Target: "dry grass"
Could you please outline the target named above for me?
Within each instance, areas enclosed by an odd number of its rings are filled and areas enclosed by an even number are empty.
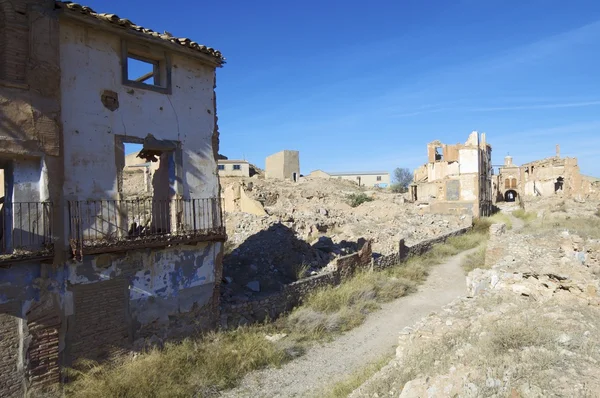
[[[537,213],[533,212],[528,212],[522,209],[519,209],[512,212],[513,216],[518,218],[521,219],[527,223],[537,219]]]
[[[590,307],[537,308],[534,303],[521,300],[504,308],[502,317],[488,316],[478,317],[479,326],[467,328],[455,327],[443,334],[439,333],[427,339],[417,340],[405,347],[404,354],[397,364],[362,387],[362,396],[387,396],[392,392],[397,396],[407,382],[419,378],[428,378],[448,374],[450,368],[464,366],[468,368],[468,382],[478,386],[478,396],[506,396],[501,387],[507,387],[509,392],[526,382],[538,387],[547,392],[556,392],[555,380],[569,369],[586,372],[600,360],[600,351],[595,340],[584,336],[584,331],[599,328],[598,310]],[[502,304],[502,297],[480,299],[481,306],[488,315]],[[489,385],[489,380],[501,380],[501,385]]]
[[[448,258],[461,252],[478,246],[487,239],[487,235],[479,233],[471,233],[450,238],[443,244],[436,245],[428,252],[421,256],[411,258],[403,263],[380,272],[366,271],[361,271],[339,286],[330,286],[314,292],[305,299],[303,305],[295,310],[286,318],[282,320],[285,330],[301,340],[316,340],[326,338],[336,334],[350,330],[363,323],[368,314],[380,308],[380,304],[391,301],[406,295],[414,291],[417,285],[425,280],[431,267],[440,264]]]
[[[506,214],[501,212],[498,212],[488,218],[492,224],[497,223],[503,223],[505,224],[507,229],[512,229],[512,221],[510,217]]]
[[[307,297],[303,305],[292,312],[285,320],[285,326],[288,331],[305,339],[321,339],[331,335],[349,330],[363,323],[367,315],[379,308],[379,303],[391,301],[414,291],[415,283],[408,279],[404,278],[391,277],[383,272],[362,271],[346,282],[338,286],[331,286],[317,291]]]
[[[482,246],[472,253],[471,253],[465,257],[461,265],[467,274],[473,270],[477,268],[483,269],[490,268],[485,266],[485,258],[486,246],[482,244]]]
[[[70,370],[71,383],[65,386],[66,395],[73,397],[209,397],[216,396],[219,391],[235,386],[247,372],[270,366],[278,366],[292,358],[295,352],[301,351],[301,345],[307,342],[327,338],[360,325],[369,313],[379,308],[380,304],[403,296],[415,290],[415,286],[425,280],[431,267],[444,261],[447,257],[476,246],[486,239],[486,234],[472,233],[449,239],[446,244],[438,245],[422,256],[412,258],[404,263],[381,272],[365,271],[360,272],[339,286],[325,288],[315,292],[306,298],[304,304],[288,315],[269,325],[257,325],[226,332],[210,333],[195,339],[191,338],[176,344],[168,344],[161,350],[156,349],[139,355],[135,358],[127,358],[118,363],[101,365],[91,362],[81,363],[77,370]],[[265,335],[284,331],[290,335],[285,339],[274,344],[265,339]],[[351,387],[346,387],[335,387],[339,392]],[[357,375],[353,383],[360,381]]]
[[[99,365],[93,362],[81,363],[78,371],[71,370],[70,374],[75,377],[73,382],[65,386],[66,394],[73,397],[169,397],[212,396],[220,390],[234,386],[241,377],[250,371],[271,365],[278,366],[291,358],[284,347],[265,340],[265,327],[257,326],[229,332],[211,333],[197,340],[189,339],[177,344],[168,344],[161,350],[156,349],[140,355],[136,359],[126,358],[120,364],[108,365]]]
[[[569,231],[570,233],[577,234],[584,238],[600,239],[600,223],[596,222],[588,218],[572,217],[561,218],[550,215],[539,219],[538,219],[526,225],[523,231],[533,235],[545,235],[551,233],[553,234],[562,231]]]
[[[363,368],[358,370],[348,377],[328,387],[315,396],[315,398],[345,398],[357,388],[376,373],[392,359],[392,355],[388,355],[375,362],[369,364]]]

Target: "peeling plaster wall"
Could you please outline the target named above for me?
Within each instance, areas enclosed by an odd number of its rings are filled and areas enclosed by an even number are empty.
[[[479,150],[476,148],[468,148],[464,149],[460,149],[459,154],[460,162],[459,160],[460,174],[477,173],[479,172],[478,166],[479,162],[479,156],[478,158]]]
[[[64,194],[81,200],[115,198],[117,193],[117,168],[115,162],[115,135],[120,135],[143,138],[150,133],[160,140],[173,140],[181,142],[183,153],[183,196],[194,198],[216,197],[218,193],[218,181],[216,162],[213,155],[212,138],[215,126],[214,107],[214,69],[197,61],[175,53],[171,53],[172,73],[172,94],[168,95],[153,91],[125,86],[121,82],[121,42],[118,36],[69,21],[63,19],[61,23],[60,41],[62,79],[61,83],[62,99],[62,119],[65,138],[65,167],[71,171],[65,177]],[[105,89],[117,92],[119,107],[112,112],[102,105],[101,96]]]
[[[100,283],[110,280],[124,278],[129,281],[129,315],[133,323],[136,336],[138,331],[151,324],[154,329],[162,324],[163,335],[177,334],[177,330],[168,330],[170,318],[189,311],[195,306],[199,308],[209,304],[217,281],[217,276],[215,264],[221,249],[221,243],[201,243],[195,246],[180,246],[159,250],[145,250],[131,251],[124,254],[107,254],[84,257],[83,263],[74,263],[69,265],[68,280],[70,286]]]

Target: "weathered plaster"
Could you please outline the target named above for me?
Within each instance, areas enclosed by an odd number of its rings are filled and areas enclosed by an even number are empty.
[[[182,147],[183,195],[195,198],[216,197],[218,193],[217,169],[212,146],[215,118],[212,113],[214,90],[214,70],[197,61],[172,53],[172,96],[153,91],[123,86],[121,79],[121,66],[120,37],[68,21],[61,23],[60,48],[61,52],[63,125],[65,138],[65,166],[73,171],[66,176],[64,191],[70,198],[85,199],[104,199],[117,196],[117,168],[115,160],[115,134],[143,139],[150,133],[160,140],[172,140],[180,142]],[[106,89],[117,93],[120,107],[112,112],[101,103],[101,95]]]

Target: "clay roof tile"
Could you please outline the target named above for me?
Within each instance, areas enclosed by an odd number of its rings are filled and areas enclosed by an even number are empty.
[[[151,37],[166,41],[192,49],[216,58],[220,64],[225,63],[225,59],[222,55],[220,51],[214,49],[197,43],[188,38],[179,38],[173,37],[169,34],[161,34],[150,29],[145,28],[135,24],[130,19],[120,18],[117,14],[101,13],[95,12],[92,8],[69,1],[61,1],[57,0],[55,3],[57,8],[68,11],[80,13],[95,19],[118,26],[127,28],[147,35]]]

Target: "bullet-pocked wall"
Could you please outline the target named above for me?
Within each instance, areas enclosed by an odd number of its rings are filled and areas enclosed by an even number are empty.
[[[65,165],[72,171],[65,176],[64,195],[81,199],[116,197],[118,165],[115,161],[115,136],[143,139],[150,133],[158,140],[169,140],[181,143],[182,193],[185,197],[210,198],[218,195],[218,181],[216,161],[213,154],[212,139],[215,119],[213,102],[215,74],[214,68],[190,57],[142,45],[138,46],[149,53],[169,58],[170,68],[163,73],[170,73],[170,94],[123,84],[122,64],[127,61],[123,55],[123,45],[133,47],[136,42],[102,30],[68,20],[61,22],[60,32],[62,111],[63,132],[65,139]],[[110,108],[103,104],[102,94],[111,91],[116,104]]]

